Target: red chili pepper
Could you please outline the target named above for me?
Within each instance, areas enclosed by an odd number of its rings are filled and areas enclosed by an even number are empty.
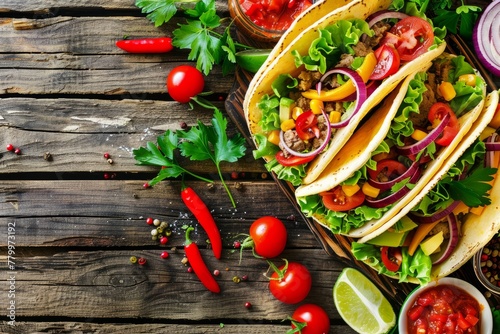
[[[131,39],[120,40],[116,42],[116,46],[125,51],[132,53],[165,53],[170,52],[173,48],[172,39],[168,37],[159,37],[155,38]]]
[[[192,188],[186,186],[181,192],[181,197],[185,204],[188,208],[194,215],[201,225],[207,234],[211,244],[213,252],[216,258],[220,260],[222,249],[222,241],[219,230],[209,210],[203,201]]]
[[[191,226],[186,229],[186,238],[184,250],[187,258],[191,267],[203,285],[210,291],[216,293],[220,293],[220,288],[217,282],[210,272],[202,258],[201,254],[197,245],[190,240],[189,235],[194,228]]]

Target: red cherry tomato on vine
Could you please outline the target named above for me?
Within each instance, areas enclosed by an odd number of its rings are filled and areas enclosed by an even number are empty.
[[[295,262],[288,262],[284,265],[275,269],[270,279],[269,288],[274,297],[284,303],[291,304],[295,304],[300,302],[306,298],[312,286],[312,279],[309,270],[302,264]]]
[[[294,329],[299,328],[301,334],[325,334],[329,333],[330,327],[330,320],[328,315],[323,308],[315,304],[305,304],[298,307],[295,311],[292,316],[292,328]]]
[[[364,202],[365,198],[365,194],[360,190],[356,192],[353,196],[347,196],[343,191],[341,186],[337,186],[331,190],[320,194],[322,198],[323,203],[326,208],[332,211],[340,211],[338,212],[348,211],[359,206]]]
[[[397,50],[402,61],[410,61],[425,53],[433,43],[434,35],[432,26],[425,20],[421,18],[413,16],[411,16],[401,20],[395,24],[382,40],[379,44],[392,44]]]
[[[430,108],[428,116],[428,120],[432,123],[443,119],[446,114],[450,114],[450,119],[448,125],[444,129],[442,134],[435,141],[435,143],[441,146],[447,146],[451,143],[458,133],[460,129],[460,124],[459,126],[458,120],[455,114],[449,105],[445,103],[441,102],[436,102]]]
[[[256,254],[265,258],[273,258],[279,256],[285,248],[287,240],[287,231],[285,226],[282,221],[274,217],[268,216],[263,216],[252,223],[250,227],[250,238],[253,243],[253,247]]]
[[[204,88],[204,78],[201,72],[194,67],[187,65],[182,65],[174,68],[169,74],[166,81],[168,93],[176,101],[182,103],[187,103],[195,96],[202,92]]]

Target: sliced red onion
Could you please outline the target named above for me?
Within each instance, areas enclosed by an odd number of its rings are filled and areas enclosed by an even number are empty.
[[[382,208],[394,203],[399,200],[411,190],[405,184],[402,188],[386,197],[379,199],[373,199],[366,196],[365,200],[368,206],[375,208]],[[420,169],[416,169],[415,173],[410,177],[409,183],[414,183],[420,178],[421,174]]]
[[[446,247],[443,252],[441,252],[437,259],[433,260],[433,266],[441,263],[448,259],[452,253],[458,243],[459,235],[456,216],[452,213],[447,216],[450,236],[448,240]]]
[[[485,143],[486,150],[489,151],[500,151],[500,142],[497,141],[497,139],[498,135],[495,133],[493,133],[488,139]]]
[[[453,212],[454,209],[459,205],[460,201],[453,201],[449,206],[435,213],[434,215],[430,216],[424,216],[420,214],[416,213],[409,213],[408,216],[417,223],[428,224],[433,223],[444,218]]]
[[[317,85],[318,95],[320,95],[321,89],[321,84],[326,78],[332,74],[339,74],[346,75],[352,82],[355,87],[356,91],[355,105],[354,109],[348,118],[337,123],[331,125],[332,128],[341,128],[347,126],[352,118],[357,114],[361,106],[365,101],[367,97],[367,88],[362,78],[356,71],[346,68],[335,68],[325,73],[322,77]]]
[[[377,89],[381,82],[380,80],[373,80],[366,84],[367,94],[367,96],[369,96]],[[338,101],[340,102],[347,102],[354,101],[356,98],[356,93],[354,93],[341,100]]]
[[[328,118],[328,115],[322,109],[322,113],[325,119],[326,127],[327,125],[327,130],[325,138],[322,144],[316,149],[312,151],[305,153],[296,151],[290,148],[286,143],[284,139],[284,131],[280,131],[280,143],[283,148],[284,149],[290,154],[294,156],[301,157],[310,157],[318,154],[319,153],[328,145],[330,137],[331,137],[332,129],[331,125]]]
[[[405,18],[409,16],[408,15],[404,13],[395,11],[386,10],[382,10],[375,13],[371,15],[370,16],[367,20],[367,22],[370,28],[376,23],[382,20],[387,19],[398,19],[400,20]]]
[[[444,129],[448,124],[450,120],[450,114],[446,114],[443,118],[439,125],[431,131],[429,133],[425,138],[419,141],[414,144],[400,147],[397,147],[398,152],[405,156],[413,155],[418,153],[426,147],[432,142],[437,139]]]
[[[478,57],[482,64],[496,76],[500,76],[500,57],[497,56],[500,54],[500,36],[498,28],[499,26],[498,22],[500,18],[500,0],[496,0],[486,7],[486,8],[474,27],[472,36],[474,49],[475,49]]]
[[[389,189],[397,183],[413,175],[419,167],[419,163],[418,161],[414,161],[410,166],[404,173],[392,180],[381,182],[371,178],[368,178],[368,180],[369,184],[376,188],[381,190],[382,191]]]

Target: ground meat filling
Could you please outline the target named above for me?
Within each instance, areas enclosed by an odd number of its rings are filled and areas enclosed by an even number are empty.
[[[288,147],[294,151],[299,152],[307,152],[312,151],[316,149],[321,146],[326,139],[327,129],[326,121],[323,115],[319,115],[317,125],[320,131],[320,136],[317,138],[313,138],[312,140],[304,141],[300,139],[295,130],[288,130],[284,132],[283,137],[285,143]],[[280,142],[280,148],[282,149],[285,159],[292,155],[285,149]]]

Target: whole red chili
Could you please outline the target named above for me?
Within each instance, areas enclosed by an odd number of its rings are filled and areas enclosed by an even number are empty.
[[[173,48],[172,39],[168,37],[159,37],[155,38],[129,39],[120,40],[116,42],[116,46],[125,51],[132,53],[165,53],[170,52]]]
[[[194,242],[192,242],[189,236],[190,232],[195,229],[191,226],[186,229],[186,238],[184,250],[187,258],[191,267],[198,278],[205,287],[210,291],[216,293],[220,293],[220,288],[217,282],[213,276],[204,262],[198,247]]]
[[[201,225],[207,234],[211,244],[213,252],[216,258],[220,260],[222,249],[222,241],[219,230],[216,224],[214,219],[209,210],[203,201],[192,188],[186,186],[181,192],[181,196],[183,201],[188,208],[194,215]]]

